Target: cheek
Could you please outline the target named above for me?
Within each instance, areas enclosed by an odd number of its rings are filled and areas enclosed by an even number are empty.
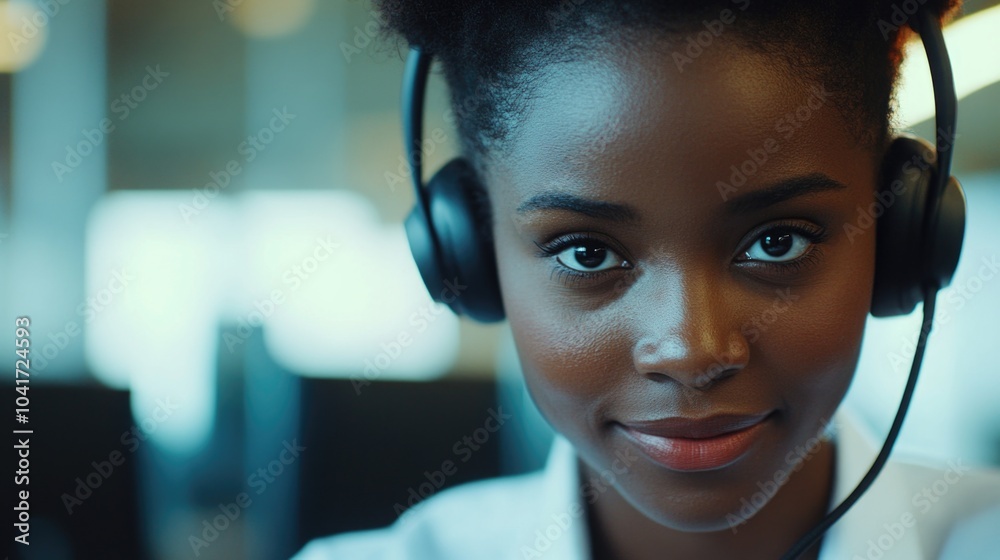
[[[874,239],[866,239],[853,244],[843,243],[836,248],[837,255],[829,260],[840,264],[818,283],[800,292],[800,297],[789,305],[783,313],[758,313],[759,339],[752,345],[751,360],[759,371],[769,372],[776,391],[782,393],[790,412],[792,424],[803,434],[811,434],[819,424],[833,415],[847,390],[855,373],[870,305],[874,266]]]
[[[518,351],[528,390],[539,409],[555,429],[569,436],[586,429],[586,421],[600,416],[598,411],[607,394],[612,391],[623,365],[622,345],[613,338],[617,330],[590,316],[586,321],[570,317],[564,312],[537,299],[525,299],[508,307],[508,317]]]
[[[552,287],[547,266],[537,263],[516,263],[512,261],[525,258],[499,246],[497,256],[506,315],[516,344],[528,391],[541,412],[555,429],[569,436],[594,428],[589,423],[601,417],[600,411],[609,396],[622,387],[621,378],[630,368],[628,346],[620,320],[613,310],[574,311],[575,306],[567,304]]]

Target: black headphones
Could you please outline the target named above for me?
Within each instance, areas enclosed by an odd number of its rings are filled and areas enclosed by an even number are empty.
[[[922,301],[924,319],[908,381],[896,416],[881,452],[857,488],[815,528],[800,539],[782,558],[795,559],[804,552],[852,506],[874,480],[887,459],[901,427],[912,396],[932,322],[936,292],[950,283],[958,263],[965,229],[966,205],[962,188],[950,172],[957,117],[957,100],[950,63],[939,23],[927,9],[919,9],[910,24],[921,37],[929,62],[935,97],[936,151],[928,142],[904,135],[893,140],[883,159],[877,199],[870,208],[870,215],[877,225],[876,262],[871,314],[877,318],[909,314]],[[425,92],[432,56],[413,46],[407,60],[403,88],[404,142],[417,201],[405,224],[410,248],[424,282],[434,300],[446,302],[455,313],[482,322],[501,321],[504,317],[492,240],[477,222],[477,197],[482,191],[471,162],[461,157],[449,161],[425,186],[422,179],[421,143]]]
[[[882,162],[879,197],[868,210],[871,218],[877,221],[876,269],[871,311],[875,318],[909,314],[923,298],[924,286],[933,286],[935,290],[948,285],[957,266],[965,227],[965,197],[959,184],[950,174],[951,148],[954,139],[956,104],[951,68],[942,39],[933,40],[934,30],[921,34],[927,51],[934,82],[937,117],[937,163],[933,166],[935,150],[924,140],[901,135],[892,142]],[[450,161],[425,185],[422,180],[422,147],[424,91],[433,57],[417,47],[412,47],[407,61],[403,89],[404,142],[417,202],[405,222],[410,248],[424,282],[435,301],[446,302],[455,313],[482,322],[496,322],[504,318],[492,241],[477,221],[477,196],[483,191],[470,161],[460,157]],[[932,20],[929,27],[939,27]]]
[[[403,87],[403,124],[406,155],[416,196],[416,205],[406,219],[405,227],[411,250],[424,283],[435,301],[447,303],[454,312],[481,322],[496,322],[505,318],[500,292],[492,239],[475,220],[479,215],[476,198],[482,191],[472,164],[465,158],[455,158],[438,171],[425,186],[422,177],[422,155],[423,107],[427,80],[432,60],[431,55],[413,46],[406,65]]]

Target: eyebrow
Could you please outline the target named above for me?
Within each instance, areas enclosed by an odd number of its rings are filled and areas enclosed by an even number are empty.
[[[798,197],[821,192],[847,189],[846,185],[822,173],[813,173],[805,175],[783,179],[764,188],[736,196],[726,201],[724,205],[728,214],[737,214],[761,210],[770,206]],[[589,217],[624,223],[637,223],[640,219],[640,212],[630,205],[589,199],[568,193],[552,192],[544,192],[533,196],[517,207],[516,212],[523,215],[531,212],[545,210],[562,210],[578,213]]]
[[[585,215],[589,217],[624,223],[633,223],[639,221],[639,212],[630,205],[589,199],[572,194],[555,192],[545,192],[533,196],[520,205],[516,210],[519,215],[542,210],[565,210]]]
[[[842,190],[848,188],[845,184],[835,180],[823,173],[814,173],[806,175],[788,178],[772,184],[765,188],[734,197],[725,203],[726,211],[731,214],[739,214],[759,210],[798,197],[810,194],[835,190]]]

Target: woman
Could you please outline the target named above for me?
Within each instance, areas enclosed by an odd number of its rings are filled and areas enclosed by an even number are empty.
[[[892,126],[891,99],[907,31],[891,2],[814,2],[730,0],[712,2],[478,1],[463,3],[382,0],[379,7],[394,32],[435,55],[445,71],[465,155],[485,188],[483,216],[490,223],[503,302],[530,395],[559,435],[544,473],[467,485],[434,496],[387,529],[340,536],[311,544],[299,558],[579,558],[602,559],[778,558],[851,490],[872,461],[872,446],[835,414],[852,380],[872,299],[875,229],[858,225],[858,210],[872,204]],[[1000,503],[1000,483],[994,473],[971,473],[960,462],[938,471],[892,462],[854,510],[802,558],[921,558],[968,549],[976,514]],[[955,1],[920,1],[943,20],[955,10]]]

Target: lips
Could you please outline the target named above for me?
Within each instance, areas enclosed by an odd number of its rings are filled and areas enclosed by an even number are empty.
[[[770,423],[771,412],[756,414],[728,414],[699,418],[672,417],[648,421],[639,421],[620,424],[626,436],[636,444],[640,450],[654,461],[669,469],[682,472],[710,470],[722,468],[734,462],[747,453],[760,438],[762,433]]]
[[[741,430],[763,421],[770,413],[759,414],[722,414],[698,419],[679,417],[672,417],[649,421],[642,421],[625,423],[625,427],[644,434],[666,438],[678,438],[695,439],[710,438],[724,434]]]

